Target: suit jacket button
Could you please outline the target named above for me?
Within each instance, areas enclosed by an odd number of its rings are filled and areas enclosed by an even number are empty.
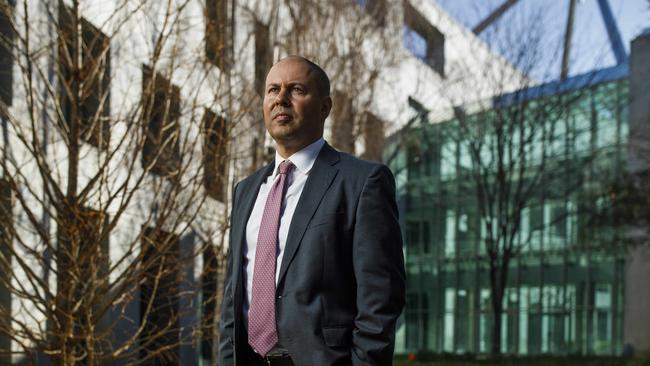
[[[277,295],[277,299],[282,299],[282,295]]]

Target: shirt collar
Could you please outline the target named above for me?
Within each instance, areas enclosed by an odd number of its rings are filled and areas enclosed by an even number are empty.
[[[312,168],[318,154],[325,143],[325,139],[321,138],[293,154],[286,160],[290,160],[295,166],[297,171],[303,174],[308,174],[311,169]],[[276,150],[275,159],[275,166],[273,176],[277,175],[279,164],[285,160]]]

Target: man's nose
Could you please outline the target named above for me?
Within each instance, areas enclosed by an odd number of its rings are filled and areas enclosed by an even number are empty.
[[[288,95],[289,97],[288,91],[289,90],[285,88],[281,88],[277,94],[276,97],[276,103],[282,105],[287,105],[289,104],[289,100]]]

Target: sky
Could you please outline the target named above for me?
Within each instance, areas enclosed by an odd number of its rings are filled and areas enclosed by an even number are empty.
[[[517,53],[512,46],[514,37],[523,35],[534,38],[534,33],[539,40],[539,60],[533,64],[529,62],[530,74],[539,81],[549,81],[559,78],[564,34],[570,0],[520,0],[480,35],[494,49],[516,63]],[[615,65],[616,61],[610,45],[606,30],[599,8],[597,0],[578,0],[576,6],[569,76]],[[628,54],[631,41],[645,29],[650,28],[650,0],[609,0],[610,5]],[[471,29],[506,0],[429,0],[437,3],[462,24]]]

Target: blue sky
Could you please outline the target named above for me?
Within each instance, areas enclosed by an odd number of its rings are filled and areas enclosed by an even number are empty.
[[[514,60],[516,56],[507,54],[513,49],[512,44],[527,37],[532,37],[533,32],[540,39],[537,47],[540,57],[532,66],[531,75],[542,82],[559,78],[562,50],[562,46],[568,12],[569,0],[521,0],[489,28],[480,35],[495,50]],[[615,65],[616,61],[611,49],[602,17],[596,0],[577,0],[571,56],[570,76],[597,69]],[[616,21],[628,54],[631,40],[645,29],[650,27],[650,2],[646,0],[609,0],[610,6]],[[469,28],[475,26],[493,10],[506,0],[430,0],[438,3],[452,16]]]

